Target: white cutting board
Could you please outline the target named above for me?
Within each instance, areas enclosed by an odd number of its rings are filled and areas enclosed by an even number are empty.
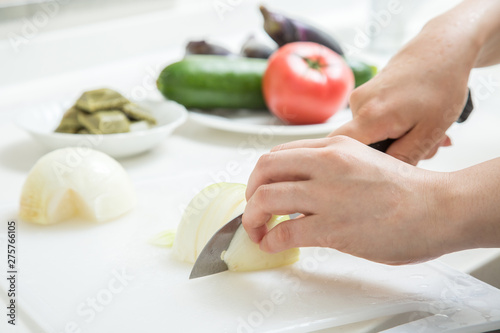
[[[135,185],[140,202],[134,211],[119,219],[98,225],[73,221],[69,223],[45,227],[18,221],[19,285],[18,305],[45,331],[50,333],[75,332],[109,333],[116,332],[306,332],[401,313],[420,311],[436,315],[394,329],[395,332],[440,332],[446,329],[456,332],[469,332],[475,324],[475,331],[485,331],[500,327],[500,291],[465,274],[451,269],[436,261],[412,266],[394,267],[376,264],[328,249],[303,249],[300,261],[293,265],[275,270],[247,273],[226,272],[188,281],[191,265],[175,261],[170,250],[149,245],[147,240],[161,230],[175,227],[180,219],[182,206],[192,194],[183,192],[178,178]],[[17,206],[0,208],[1,222],[15,218]],[[0,236],[5,240],[6,225],[0,229]],[[1,279],[1,286],[5,289],[5,281]],[[410,322],[413,315],[407,314]]]

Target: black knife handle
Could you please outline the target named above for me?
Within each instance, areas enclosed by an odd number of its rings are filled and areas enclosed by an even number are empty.
[[[469,88],[468,92],[468,96],[466,104],[461,114],[457,120],[456,121],[457,123],[461,123],[467,120],[472,111],[473,111],[474,107],[472,100],[471,94],[471,90]]]
[[[468,96],[466,104],[461,114],[457,120],[456,121],[457,123],[461,123],[467,120],[467,119],[474,108],[472,100],[470,88],[468,91]],[[389,147],[396,139],[388,138],[390,139],[388,139],[371,144],[369,146],[382,152],[386,152]]]
[[[369,146],[375,149],[385,153],[389,147],[396,139],[392,139],[391,138],[371,144]]]

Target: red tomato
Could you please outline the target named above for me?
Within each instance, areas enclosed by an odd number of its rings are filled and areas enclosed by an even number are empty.
[[[351,69],[339,55],[327,47],[311,42],[296,42],[285,45],[276,51],[270,58],[263,80],[263,93],[268,108],[279,118],[287,124],[312,124],[323,123],[339,110],[346,106],[350,94],[354,87],[354,76]]]

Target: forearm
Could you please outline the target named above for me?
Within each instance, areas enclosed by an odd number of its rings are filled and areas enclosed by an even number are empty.
[[[451,251],[476,248],[500,247],[500,158],[492,160],[469,168],[449,174],[449,181],[447,187],[448,198],[443,206],[448,212],[450,231],[452,239],[456,240],[456,247]]]
[[[460,5],[430,21],[428,25],[433,31],[439,35],[448,30],[454,30],[457,42],[462,43],[464,47],[470,48],[473,44],[471,52],[476,56],[472,67],[484,67],[500,63],[500,1],[496,0],[465,0]]]

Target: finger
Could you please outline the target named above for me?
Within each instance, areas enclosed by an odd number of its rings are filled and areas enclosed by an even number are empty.
[[[328,135],[328,137],[331,137],[339,135],[344,135],[352,138],[365,144],[369,144],[387,139],[389,137],[386,131],[380,126],[373,122],[358,120],[361,118],[356,118],[351,121],[338,128]]]
[[[452,146],[452,142],[450,138],[446,135],[442,142],[440,144],[441,147],[447,147]]]
[[[301,148],[319,148],[324,147],[328,145],[328,139],[326,138],[323,138],[319,139],[307,139],[294,141],[282,144],[276,146],[271,149],[271,152],[276,152],[284,150],[294,149]]]
[[[300,247],[321,246],[320,228],[318,229],[317,217],[315,215],[311,215],[282,222],[267,232],[260,242],[260,249],[266,252],[275,253],[296,247]]]
[[[440,146],[438,143],[432,150],[427,153],[428,154],[421,159],[425,160],[430,159],[436,154],[440,147]]]
[[[435,145],[435,147],[422,159],[429,159],[433,157],[438,151],[440,147],[448,147],[452,145],[451,139],[447,136],[445,136],[441,142]]]
[[[263,185],[258,188],[248,202],[243,215],[242,223],[251,240],[258,243],[266,233],[267,229],[266,225],[273,215],[284,215],[296,213],[298,212],[308,214],[311,210],[313,202],[310,195],[307,190],[304,182],[282,182],[278,183]]]
[[[249,200],[257,188],[262,185],[276,182],[289,181],[306,180],[310,178],[311,170],[318,161],[312,155],[313,149],[307,148],[299,148],[297,149],[290,149],[267,153],[261,156],[249,178],[246,191],[246,198]]]
[[[431,127],[424,124],[419,124],[412,129],[412,130],[392,144],[388,149],[386,153],[394,157],[412,165],[416,165],[421,160],[425,158],[428,154],[432,152],[433,148],[443,140],[444,132],[436,141],[436,130]]]

